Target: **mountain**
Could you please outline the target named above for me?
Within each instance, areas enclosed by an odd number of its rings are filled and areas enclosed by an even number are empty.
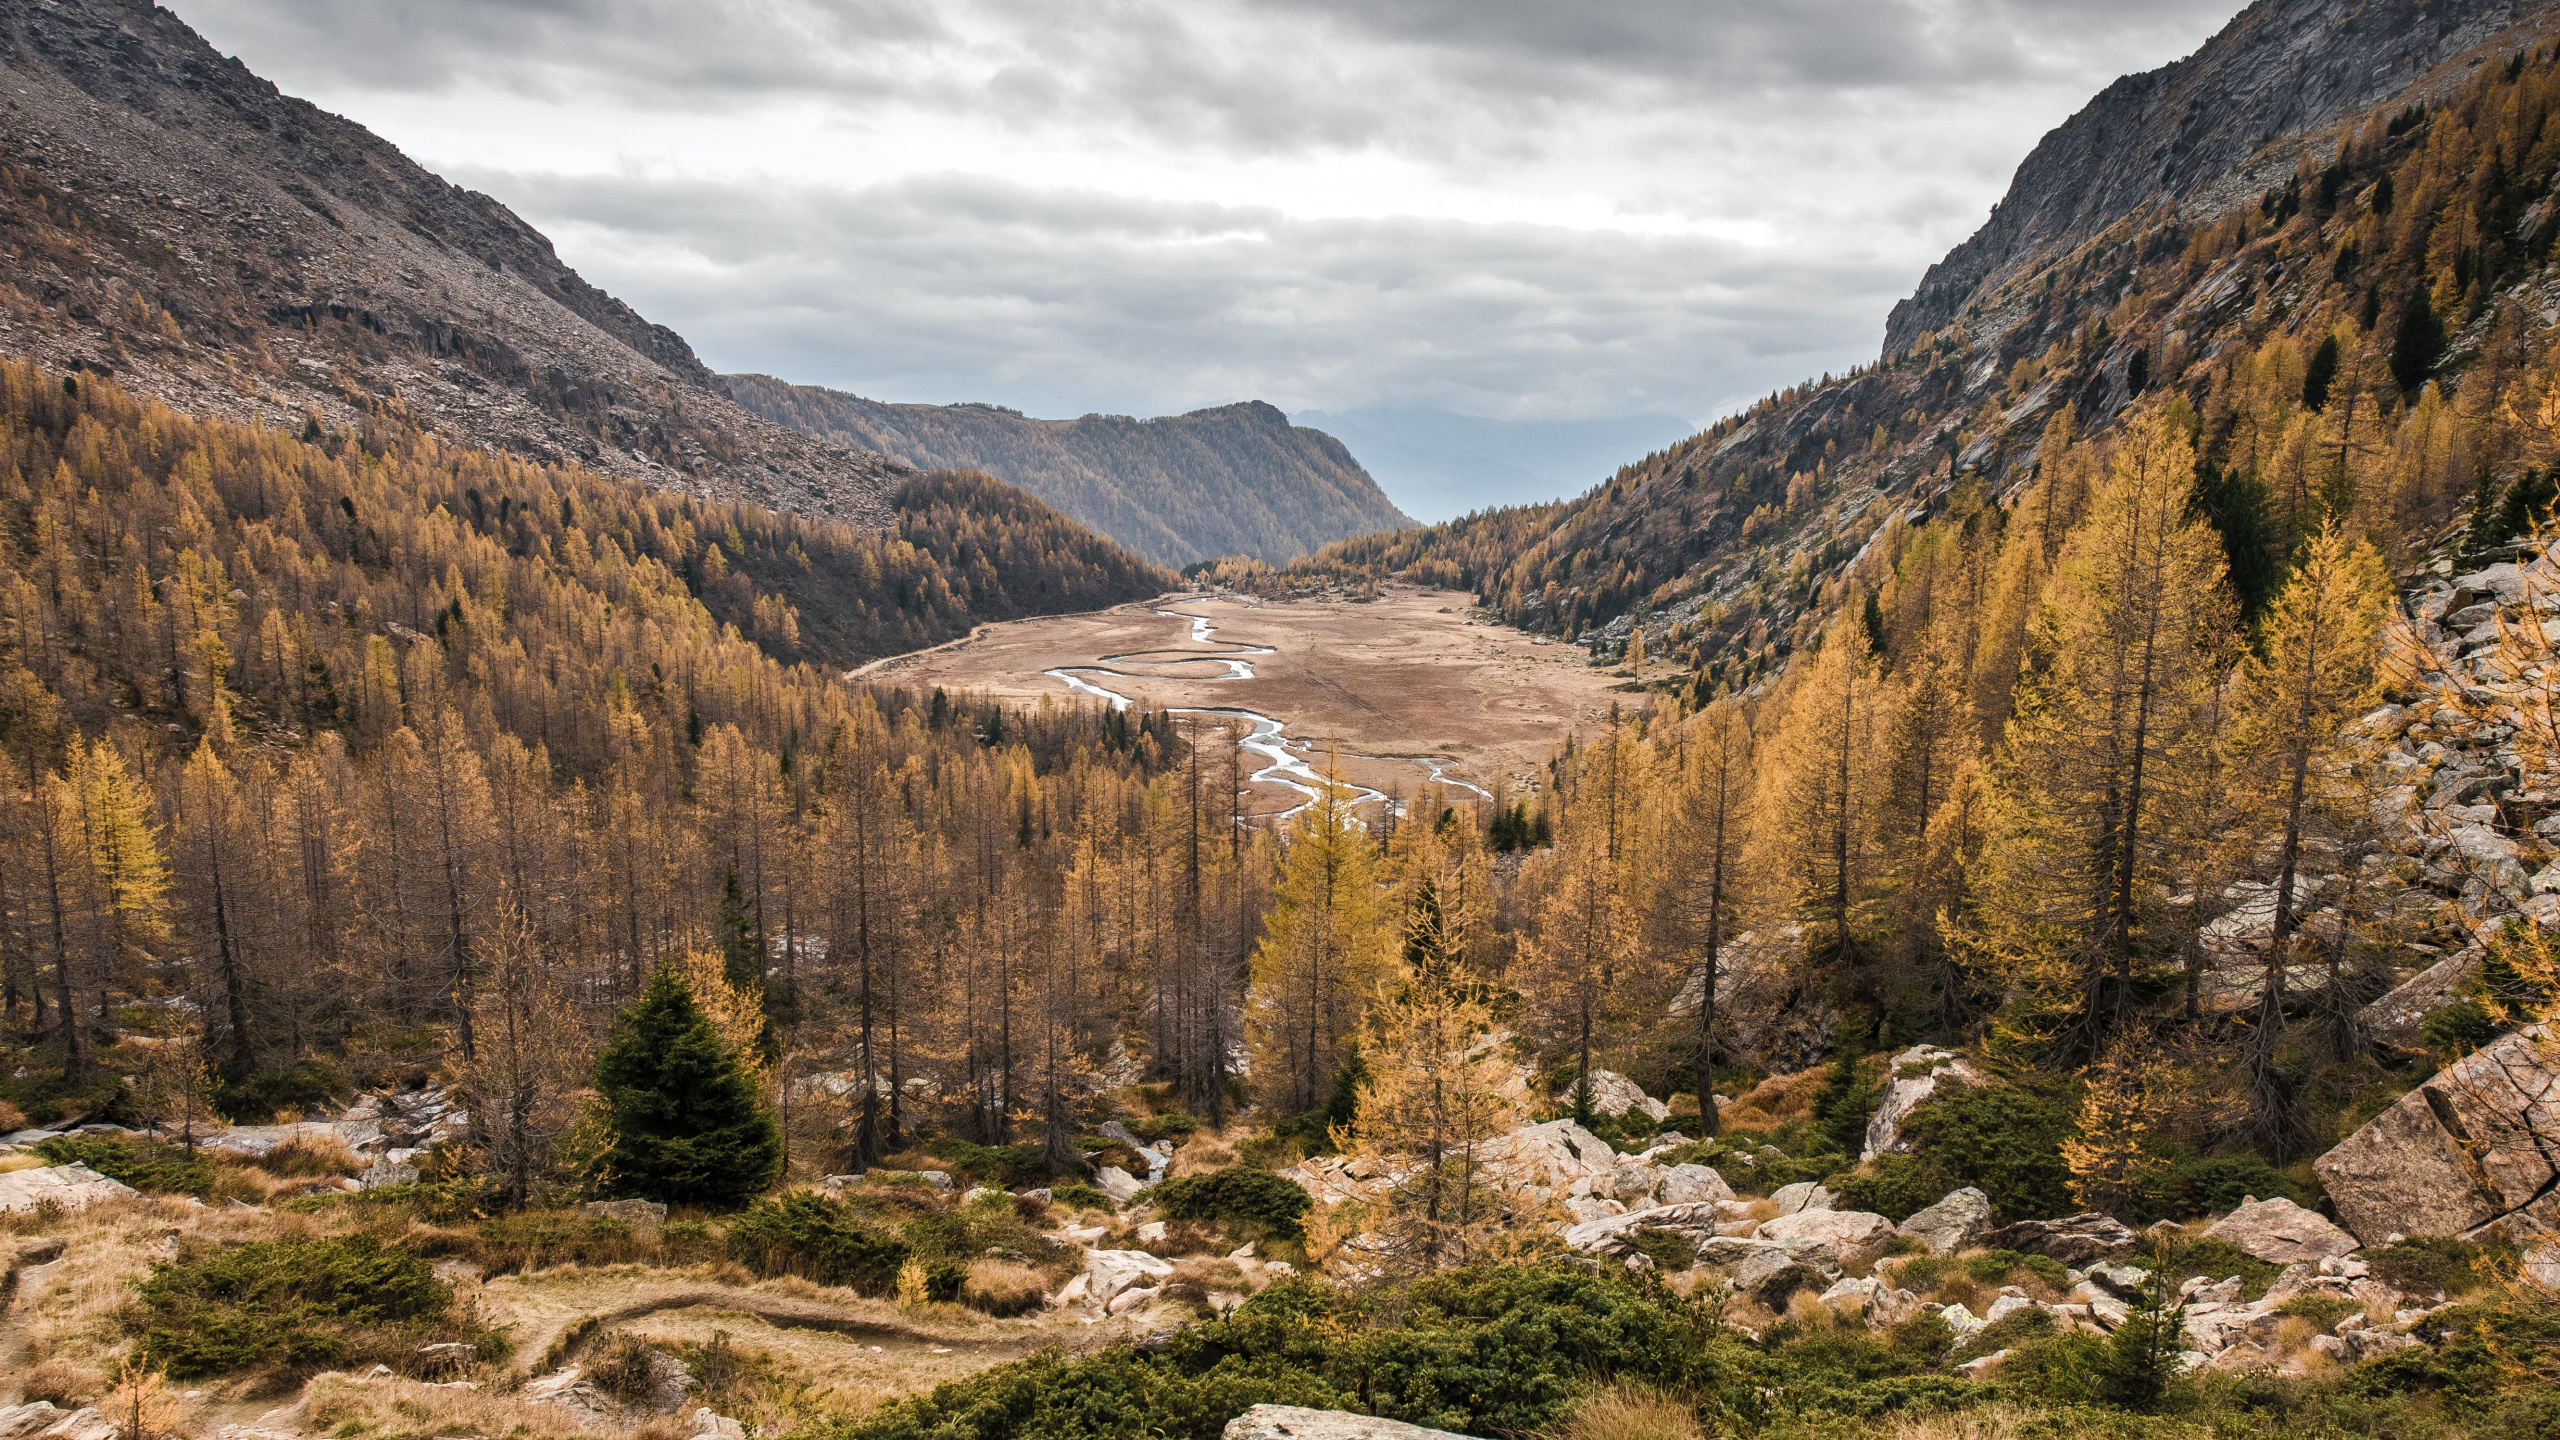
[[[1667,415],[1638,415],[1591,421],[1533,422],[1491,420],[1428,406],[1370,406],[1347,412],[1303,412],[1293,418],[1343,439],[1402,510],[1426,520],[1439,521],[1489,507],[1552,502],[1585,489],[1593,477],[1613,472],[1625,455],[1665,445],[1691,432],[1690,422]]]
[[[548,240],[494,199],[445,183],[360,126],[287,96],[209,46],[170,11],[128,0],[31,0],[0,7],[0,232],[13,259],[0,274],[0,349],[60,369],[103,374],[187,413],[292,427],[351,425],[388,408],[457,441],[685,491],[879,527],[893,520],[892,492],[908,469],[877,455],[830,446],[751,414],[730,399],[680,336],[645,319],[562,264]]]
[[[1412,525],[1339,441],[1319,431],[1293,426],[1281,411],[1257,401],[1150,419],[1094,414],[1071,420],[1037,420],[999,406],[890,404],[759,375],[723,376],[729,394],[758,414],[834,444],[874,449],[920,467],[977,468],[1020,487],[1149,559],[1172,567],[1234,554],[1279,563],[1346,536]]]
[[[1957,523],[1981,552],[2041,470],[2050,440],[2110,442],[2125,417],[2176,400],[2218,505],[2264,508],[2257,520],[2225,513],[2238,572],[2265,578],[2322,517],[2345,505],[2405,562],[2485,495],[2484,536],[2548,449],[2524,384],[2551,332],[2560,135],[2547,126],[2558,6],[2481,0],[2423,6],[2260,0],[2186,60],[2117,82],[2034,148],[1982,229],[1938,264],[1893,314],[1877,364],[1793,386],[1637,462],[1548,516],[1507,513],[1339,547],[1298,565],[1308,576],[1427,565],[1433,575],[1460,575],[1511,619],[1616,651],[1639,625],[1699,674],[1758,675],[1810,641],[1841,599],[1889,586],[1916,539]]]

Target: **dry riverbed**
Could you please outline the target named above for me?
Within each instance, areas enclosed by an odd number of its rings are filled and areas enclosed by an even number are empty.
[[[1267,602],[1250,597],[1178,595],[1085,615],[1052,617],[985,627],[971,639],[869,668],[863,679],[985,695],[1018,705],[1102,700],[1102,691],[1154,709],[1248,712],[1278,722],[1282,733],[1243,765],[1266,773],[1253,784],[1252,813],[1280,814],[1304,802],[1302,765],[1321,771],[1328,748],[1338,747],[1346,781],[1408,800],[1435,783],[1447,799],[1479,800],[1494,792],[1528,793],[1566,732],[1603,729],[1621,676],[1592,666],[1577,646],[1537,643],[1520,631],[1475,619],[1474,599],[1466,593],[1389,586],[1376,601],[1306,600]]]

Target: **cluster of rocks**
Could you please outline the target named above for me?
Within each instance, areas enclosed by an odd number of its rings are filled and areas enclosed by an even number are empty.
[[[116,1440],[122,1433],[121,1428],[97,1409],[88,1407],[64,1411],[44,1399],[0,1408],[0,1440]]]
[[[269,1125],[220,1127],[196,1132],[192,1143],[200,1150],[255,1157],[294,1143],[339,1144],[368,1165],[361,1175],[336,1182],[344,1189],[355,1190],[419,1180],[418,1158],[430,1147],[462,1136],[469,1118],[445,1088],[433,1086],[405,1093],[388,1091],[363,1094],[336,1117]],[[31,1210],[49,1202],[67,1210],[138,1193],[82,1164],[75,1163],[0,1174],[0,1211]],[[0,1153],[25,1150],[49,1140],[79,1136],[147,1138],[147,1133],[108,1123],[86,1123],[53,1129],[25,1129],[0,1137]]]

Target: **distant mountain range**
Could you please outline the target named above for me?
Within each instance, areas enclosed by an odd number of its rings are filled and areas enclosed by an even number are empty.
[[[1344,412],[1306,411],[1292,418],[1342,439],[1401,509],[1428,523],[1488,508],[1550,502],[1586,491],[1634,457],[1659,449],[1693,433],[1693,423],[1671,415],[1643,414],[1589,421],[1531,422],[1486,419],[1432,407],[1371,406]]]
[[[759,415],[839,446],[878,451],[920,468],[976,468],[1019,487],[1150,560],[1175,567],[1235,554],[1280,563],[1347,536],[1413,526],[1339,439],[1298,425],[1271,405],[1252,401],[1153,419],[1094,414],[1071,420],[1042,420],[989,404],[894,404],[752,374],[722,376],[729,395]]]

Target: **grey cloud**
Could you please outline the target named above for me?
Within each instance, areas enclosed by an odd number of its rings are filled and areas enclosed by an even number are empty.
[[[1420,403],[1519,419],[1661,410],[1700,415],[1756,391],[1769,368],[1839,368],[1873,344],[1874,317],[1902,283],[1889,267],[1801,266],[1709,241],[1418,220],[1300,221],[1269,212],[1032,191],[963,177],[926,177],[849,195],[587,178],[473,175],[467,181],[507,196],[537,222],[583,235],[591,279],[652,297],[652,315],[676,326],[718,367],[764,369],[895,400],[996,399],[1034,411],[1173,410],[1256,395],[1288,408]]]

